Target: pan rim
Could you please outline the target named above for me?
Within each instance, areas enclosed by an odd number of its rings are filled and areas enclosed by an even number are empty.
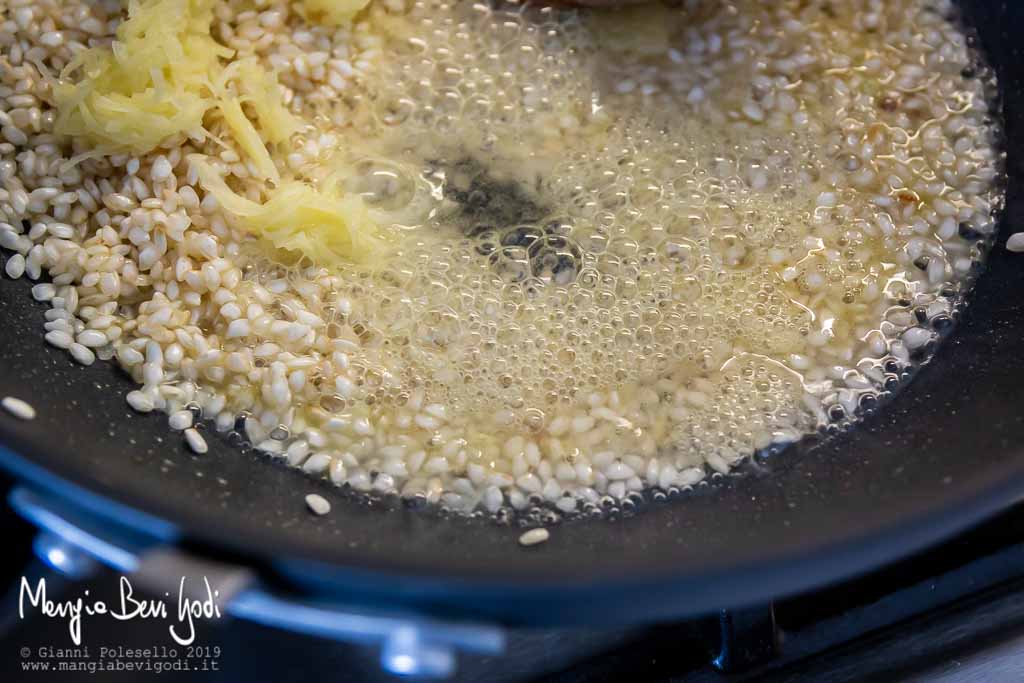
[[[432,605],[423,611],[457,616],[466,598],[529,597],[524,609],[498,609],[497,620],[512,622],[586,624],[596,614],[639,623],[665,618],[695,617],[727,607],[740,607],[782,598],[858,575],[926,549],[971,528],[1024,499],[1024,449],[1020,449],[1013,471],[985,471],[936,503],[913,504],[884,518],[889,521],[828,539],[799,539],[769,555],[758,551],[675,571],[641,570],[628,577],[614,571],[595,571],[583,582],[577,577],[551,577],[550,572],[502,574],[490,568],[487,576],[472,570],[443,570],[422,561],[383,561],[380,557],[351,553],[347,562],[327,563],[301,544],[278,538],[291,547],[277,548],[273,555],[289,554],[288,560],[277,560],[265,553],[253,552],[254,541],[242,526],[226,525],[239,535],[226,537],[205,528],[199,515],[138,498],[87,477],[88,482],[52,469],[5,446],[0,446],[0,466],[26,484],[61,497],[73,492],[76,502],[96,514],[172,545],[181,540],[264,567],[297,583],[335,590],[362,586],[372,589],[401,583],[407,592],[432,595]],[[557,613],[534,614],[535,600],[554,601]],[[618,598],[593,606],[593,597],[613,589]],[[10,433],[0,426],[0,443],[11,444]],[[478,616],[479,604],[465,615]],[[377,594],[368,603],[380,606]],[[397,606],[408,602],[398,595]],[[675,600],[685,596],[684,606]]]

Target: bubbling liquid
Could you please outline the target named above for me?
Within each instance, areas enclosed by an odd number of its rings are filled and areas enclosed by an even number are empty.
[[[926,360],[949,322],[999,206],[999,158],[987,95],[992,79],[975,62],[946,2],[860,0],[830,4],[707,0],[598,12],[517,5],[418,0],[374,5],[364,25],[377,44],[367,70],[339,103],[308,97],[305,105],[331,141],[297,170],[312,182],[334,181],[342,168],[346,190],[362,195],[377,221],[399,234],[393,253],[372,267],[317,268],[257,261],[240,288],[272,293],[274,311],[310,310],[324,322],[331,344],[309,382],[289,395],[290,434],[313,433],[337,483],[424,497],[457,510],[523,508],[537,495],[567,514],[609,496],[692,485],[710,471],[727,472],[744,457],[856,414],[893,388],[902,370]]]

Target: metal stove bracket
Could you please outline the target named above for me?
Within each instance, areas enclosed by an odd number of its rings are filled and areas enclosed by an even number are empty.
[[[780,644],[780,633],[776,623],[773,604],[721,611],[718,620],[720,635],[719,650],[712,662],[716,669],[725,673],[740,673],[768,663],[779,654]]]
[[[13,510],[40,529],[33,547],[40,559],[61,574],[78,580],[105,566],[131,575],[143,586],[159,592],[179,589],[184,576],[192,590],[204,590],[203,578],[218,590],[222,612],[255,623],[342,642],[381,646],[381,666],[392,674],[445,677],[454,674],[456,653],[460,651],[497,655],[505,651],[505,630],[493,625],[436,620],[417,615],[377,613],[334,603],[321,603],[269,591],[249,568],[193,555],[166,542],[96,515],[58,498],[46,496],[22,485],[13,489],[8,498]]]

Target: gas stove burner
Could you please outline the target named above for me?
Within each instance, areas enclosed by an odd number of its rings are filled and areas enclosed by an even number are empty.
[[[9,497],[12,507],[40,529],[33,548],[43,563],[4,567],[11,587],[5,604],[3,640],[11,644],[67,638],[66,625],[43,618],[16,620],[19,571],[32,581],[46,576],[56,598],[76,595],[89,588],[94,595],[115,594],[119,573],[129,573],[142,595],[161,596],[172,585],[171,576],[201,573],[223,589],[221,596],[230,620],[200,625],[205,645],[229,653],[211,680],[268,679],[302,672],[307,678],[333,670],[340,681],[384,681],[411,674],[437,680],[497,683],[609,683],[626,679],[677,683],[833,681],[947,681],[948,670],[974,671],[977,680],[1002,681],[1013,668],[1013,656],[1024,641],[1024,552],[1018,529],[1024,528],[1024,508],[1017,509],[949,543],[853,581],[763,605],[732,609],[681,623],[644,624],[592,623],[570,627],[516,627],[494,623],[455,621],[440,616],[341,601],[337,595],[306,590],[302,595],[262,582],[253,569],[207,558],[174,546],[171,537],[155,544],[98,519],[81,507],[62,503],[19,487]],[[126,637],[159,642],[164,624],[124,624],[92,618],[87,627],[94,642]],[[28,537],[20,521],[3,519],[13,541]],[[302,662],[281,654],[303,650]]]

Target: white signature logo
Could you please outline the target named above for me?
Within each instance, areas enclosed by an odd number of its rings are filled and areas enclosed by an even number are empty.
[[[134,597],[131,583],[127,577],[121,576],[118,604],[111,607],[101,600],[89,600],[89,590],[85,590],[82,596],[71,600],[55,601],[48,598],[46,592],[46,578],[39,578],[34,590],[23,575],[19,595],[19,618],[25,619],[26,603],[47,617],[67,619],[70,634],[75,646],[82,643],[82,616],[107,615],[122,621],[137,619],[154,619],[169,620],[168,604],[162,599],[141,599]],[[196,599],[187,597],[186,577],[182,577],[178,588],[176,622],[169,625],[169,633],[176,643],[183,646],[191,645],[195,638],[195,619],[206,619],[221,618],[221,613],[217,602],[219,591],[212,589],[205,575],[202,580],[206,598]]]

